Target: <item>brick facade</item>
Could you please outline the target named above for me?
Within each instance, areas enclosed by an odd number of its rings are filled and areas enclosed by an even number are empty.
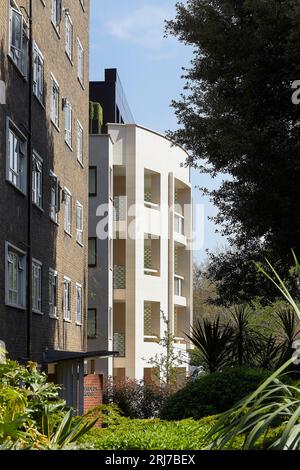
[[[83,8],[80,0],[62,0],[62,18],[59,34],[55,29],[51,21],[51,0],[32,0],[33,8],[33,38],[44,57],[44,107],[34,95],[32,103],[33,123],[32,136],[33,148],[43,160],[43,211],[32,205],[31,213],[32,221],[32,257],[42,262],[42,311],[43,315],[32,313],[32,359],[41,362],[46,348],[75,351],[86,351],[87,291],[87,251],[88,197],[88,109],[89,1],[85,0]],[[0,339],[4,340],[10,356],[16,359],[25,359],[27,342],[27,310],[16,309],[5,305],[5,241],[10,243],[26,252],[27,240],[27,219],[28,197],[22,194],[6,181],[6,152],[7,148],[6,123],[8,117],[22,130],[28,127],[28,81],[23,78],[9,56],[9,0],[0,0],[0,80],[4,80],[6,87],[6,105],[0,105],[0,264]],[[59,179],[61,188],[66,187],[72,194],[72,238],[64,232],[64,205],[62,201],[57,224],[50,220],[49,214],[50,192],[49,170],[54,172]],[[57,301],[58,319],[49,318],[49,300],[48,296],[49,276],[49,267],[58,272],[58,286]],[[59,130],[50,122],[50,104],[51,72],[59,84]],[[72,150],[66,145],[64,137],[64,114],[61,103],[64,98],[69,100],[73,108],[72,122],[73,132]],[[72,284],[71,322],[62,321],[62,293],[64,276],[70,277]],[[73,58],[71,63],[65,51],[65,8],[69,11],[73,24]],[[76,242],[76,200],[83,205],[84,228],[83,247]],[[81,284],[83,288],[83,325],[77,325],[75,319],[76,298],[75,283]],[[77,78],[77,36],[84,48],[84,81],[83,86]],[[77,119],[83,127],[83,167],[77,160]],[[29,0],[16,0],[15,4],[26,17],[22,6],[29,10]]]
[[[102,404],[103,400],[103,379],[102,375],[96,374],[92,374],[84,376],[84,413],[86,413],[93,408],[98,406]]]

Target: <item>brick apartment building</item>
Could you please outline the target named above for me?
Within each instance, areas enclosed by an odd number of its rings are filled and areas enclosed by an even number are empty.
[[[64,395],[68,402],[82,410],[83,404],[76,391],[83,389],[83,360],[86,356],[87,319],[88,169],[89,33],[89,0],[0,0],[0,76],[3,104],[0,104],[0,277],[0,335],[10,356],[22,362],[31,359],[47,367],[59,383],[65,384]]]

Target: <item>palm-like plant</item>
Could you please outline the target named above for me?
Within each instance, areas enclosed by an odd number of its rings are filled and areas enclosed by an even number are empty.
[[[206,319],[202,322],[198,319],[192,329],[191,335],[187,335],[188,337],[198,350],[202,364],[209,373],[212,373],[222,369],[224,367],[229,364],[231,352],[230,345],[233,335],[233,329],[229,324],[223,325],[220,324],[220,319],[218,316],[213,322]]]
[[[229,447],[237,436],[244,436],[243,448],[248,450],[256,447],[259,440],[264,439],[268,433],[275,425],[282,424],[275,442],[266,445],[268,449],[291,450],[300,449],[300,392],[298,386],[285,384],[282,376],[292,363],[299,360],[299,354],[295,353],[253,393],[227,412],[221,415],[218,421],[206,438],[212,441],[209,448],[222,448],[227,445]],[[267,262],[272,274],[267,273],[261,266],[257,267],[279,290],[292,307],[296,315],[300,320],[300,311],[298,305],[289,292],[283,281],[269,262]],[[300,278],[300,265],[294,253],[293,252],[297,273]],[[290,332],[295,330],[289,328]]]
[[[293,352],[293,344],[299,337],[300,332],[299,321],[294,312],[291,308],[285,308],[280,310],[276,313],[277,319],[277,323],[282,333],[279,338],[281,353],[279,360],[279,365],[284,364],[291,356]]]

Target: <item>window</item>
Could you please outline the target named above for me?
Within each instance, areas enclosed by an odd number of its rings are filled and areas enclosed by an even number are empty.
[[[61,22],[62,14],[62,0],[51,0],[51,20],[56,29],[60,29],[59,28]]]
[[[27,27],[22,14],[15,6],[11,1],[10,6],[10,56],[18,68],[25,77],[27,74],[28,43]]]
[[[57,82],[51,74],[51,101],[50,105],[51,121],[55,124],[58,129],[59,126],[59,86]]]
[[[82,324],[82,287],[80,284],[76,284],[76,323],[80,325]]]
[[[88,265],[91,267],[95,267],[97,264],[97,247],[96,238],[89,238],[88,243]]]
[[[26,270],[26,257],[25,253],[19,250],[11,245],[7,243],[6,246],[6,288],[5,292],[6,296],[6,303],[7,305],[21,308],[25,308],[25,304]]]
[[[78,49],[77,53],[77,57],[78,65],[77,63],[78,71],[78,78],[82,85],[84,82],[84,52],[83,47],[78,37],[77,39],[77,49]]]
[[[51,172],[50,173],[50,207],[49,214],[51,219],[55,222],[57,222],[58,218],[58,213],[60,209],[60,190],[59,181],[55,174]]]
[[[77,121],[77,159],[83,166],[83,128],[79,121]]]
[[[7,159],[7,177],[8,181],[14,185],[18,189],[25,193],[26,191],[26,140],[22,135],[13,125],[9,120],[7,133],[8,132]]]
[[[97,310],[93,308],[89,309],[88,310],[88,320],[87,333],[88,339],[95,339],[97,336]]]
[[[89,196],[96,196],[97,194],[97,167],[93,166],[92,166],[90,167],[89,168]]]
[[[35,95],[39,100],[42,104],[44,101],[44,60],[42,55],[36,44],[37,43],[34,43],[33,50],[33,91]]]
[[[38,261],[33,259],[32,264],[32,310],[38,313],[41,313],[42,309],[42,264]]]
[[[57,318],[57,272],[51,269],[49,269],[49,316],[53,318]]]
[[[69,278],[65,277],[64,276],[63,289],[63,320],[66,321],[71,321],[71,282]]]
[[[77,242],[81,245],[83,245],[83,207],[77,200],[76,207],[76,238]]]
[[[32,202],[39,207],[42,208],[42,187],[43,183],[42,174],[43,164],[41,159],[34,151],[32,159]]]
[[[70,192],[65,188],[64,191],[64,230],[70,235],[71,235],[72,221],[72,197]]]
[[[70,60],[72,60],[73,50],[73,24],[71,18],[69,14],[66,14],[66,40],[65,49],[68,56]]]
[[[64,109],[64,113],[65,133],[65,142],[70,146],[68,147],[72,147],[72,108],[70,104],[67,100],[65,100]]]

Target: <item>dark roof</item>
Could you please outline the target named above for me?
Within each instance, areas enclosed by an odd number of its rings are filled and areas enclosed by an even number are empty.
[[[64,351],[58,350],[47,350],[44,354],[44,362],[49,364],[50,363],[54,363],[62,361],[73,360],[85,359],[92,358],[103,358],[111,356],[118,356],[118,353],[110,351],[103,350],[99,351],[77,352]]]

